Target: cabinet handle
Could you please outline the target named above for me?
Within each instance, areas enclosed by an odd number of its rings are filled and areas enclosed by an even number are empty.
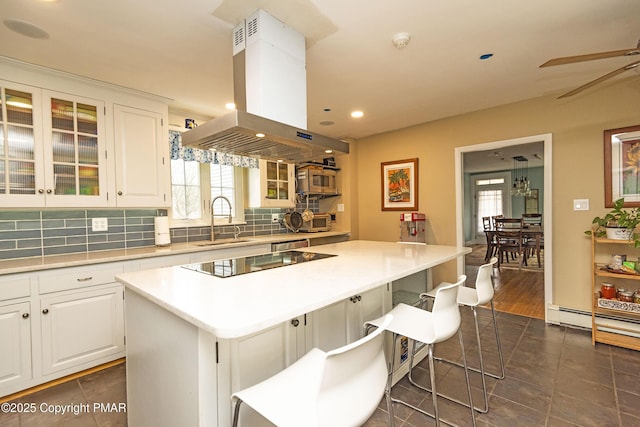
[[[359,295],[357,295],[352,297],[351,296],[350,301],[353,303],[358,303],[356,302],[361,301],[361,296]]]
[[[23,312],[22,317],[25,319],[29,318],[29,313],[24,313]]]
[[[77,281],[80,282],[84,282],[92,280],[92,276],[88,276],[90,277],[80,278],[78,278]]]
[[[46,192],[47,194],[51,194],[52,192],[52,190],[51,189],[47,189]]]
[[[299,321],[298,319],[293,319],[292,321],[291,319],[291,323],[294,327],[298,327],[300,322]]]
[[[45,309],[42,310],[42,313],[46,315],[47,314],[49,313],[49,310],[45,308]]]
[[[40,194],[44,194],[44,189],[39,189],[38,192]]]
[[[122,197],[123,193],[122,191],[118,191],[117,193],[120,197],[121,195]]]

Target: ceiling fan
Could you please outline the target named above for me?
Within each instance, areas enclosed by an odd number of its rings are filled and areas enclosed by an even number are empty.
[[[540,66],[541,67],[556,66],[599,59],[603,59],[615,57],[640,55],[640,40],[638,40],[638,44],[635,48],[595,53],[573,56],[563,57],[551,59]],[[568,97],[576,94],[626,71],[638,67],[640,64],[640,60],[624,66],[602,76],[579,87],[558,97],[558,99]]]

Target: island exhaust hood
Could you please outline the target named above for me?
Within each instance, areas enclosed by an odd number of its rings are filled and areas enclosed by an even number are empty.
[[[233,30],[233,54],[235,111],[212,120],[182,134],[182,142],[185,147],[195,147],[248,156],[297,163],[324,158],[330,156],[349,153],[349,143],[307,131],[305,41],[302,35],[262,10],[258,10]]]

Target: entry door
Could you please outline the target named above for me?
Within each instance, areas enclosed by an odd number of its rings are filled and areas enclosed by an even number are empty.
[[[509,216],[511,212],[510,194],[509,190],[510,176],[510,172],[498,172],[472,176],[474,191],[474,204],[475,202],[474,217],[475,244],[484,244],[486,241],[482,219],[484,217],[491,217],[497,215],[502,215]]]

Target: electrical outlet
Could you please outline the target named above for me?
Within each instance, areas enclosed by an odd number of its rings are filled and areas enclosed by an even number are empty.
[[[344,204],[338,204],[337,207],[337,211],[340,212],[344,212],[345,208]]]
[[[108,219],[106,218],[92,218],[92,232],[108,231]]]
[[[279,215],[277,214],[271,214],[272,222],[275,222],[279,221]]]

